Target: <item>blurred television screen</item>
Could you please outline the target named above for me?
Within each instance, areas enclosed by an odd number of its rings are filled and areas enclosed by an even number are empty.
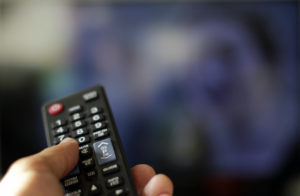
[[[55,68],[36,71],[39,76],[36,80],[36,95],[39,99],[34,106],[39,107],[38,103],[101,83],[106,89],[130,165],[145,163],[152,165],[157,171],[165,173],[171,177],[175,184],[175,195],[268,195],[296,195],[300,192],[299,130],[299,3],[295,1],[248,1],[243,3],[238,1],[223,2],[179,2],[175,3],[141,2],[89,3],[82,1],[68,5],[69,16],[66,20],[72,23],[67,30],[70,34],[66,55],[61,63],[56,63]],[[43,138],[43,127],[33,119],[32,124],[39,124],[41,136],[36,137]]]

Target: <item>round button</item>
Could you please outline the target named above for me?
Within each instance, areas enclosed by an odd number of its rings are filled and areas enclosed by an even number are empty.
[[[56,104],[52,104],[48,109],[49,114],[54,115],[58,114],[59,113],[63,110],[63,105],[60,103],[54,103]]]

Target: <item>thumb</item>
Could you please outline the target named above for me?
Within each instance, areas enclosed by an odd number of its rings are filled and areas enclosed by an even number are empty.
[[[12,169],[16,171],[32,171],[32,170],[54,175],[56,178],[60,179],[70,172],[75,166],[78,160],[79,151],[78,148],[78,144],[75,140],[70,138],[66,138],[58,145],[53,146],[45,149],[37,154],[27,157],[21,159],[12,165]]]
[[[74,168],[78,161],[79,152],[78,149],[78,144],[75,140],[70,138],[65,138],[59,145],[53,146],[44,150],[37,154],[32,156],[32,161],[35,161],[40,162],[46,166],[46,170],[51,173],[55,176],[60,179],[66,175]]]
[[[20,195],[24,196],[31,195],[63,195],[59,180],[72,170],[75,166],[78,160],[78,156],[79,152],[77,142],[73,139],[67,138],[58,145],[50,147],[34,155],[23,158],[18,160],[14,163],[12,165],[0,182],[0,195],[15,195],[13,196]]]

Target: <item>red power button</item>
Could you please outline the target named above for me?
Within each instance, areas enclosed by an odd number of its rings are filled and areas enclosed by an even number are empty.
[[[60,103],[54,103],[56,104],[52,104],[48,109],[49,114],[54,115],[58,114],[59,113],[63,110],[63,105]]]

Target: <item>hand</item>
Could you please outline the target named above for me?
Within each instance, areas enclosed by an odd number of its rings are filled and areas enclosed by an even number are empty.
[[[63,196],[64,194],[59,180],[70,172],[75,166],[78,161],[78,145],[76,141],[69,138],[67,138],[58,145],[46,149],[37,154],[20,159],[14,162],[0,182],[0,195],[11,196],[31,196],[35,195],[52,196]],[[173,185],[171,181],[167,176],[160,174],[156,175],[154,170],[150,166],[144,165],[137,165],[131,169],[132,174],[139,195],[146,196],[155,196],[172,195],[173,191]]]

